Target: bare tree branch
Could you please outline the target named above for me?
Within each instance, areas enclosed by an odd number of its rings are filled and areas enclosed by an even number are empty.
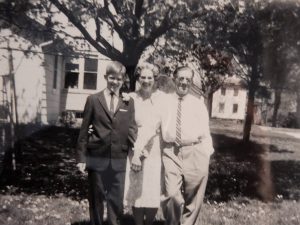
[[[111,25],[114,30],[118,33],[121,39],[126,41],[127,39],[127,38],[123,30],[122,31],[122,27],[119,25],[114,16],[110,11],[108,5],[109,7],[109,4],[107,0],[104,0],[104,6],[105,12],[109,19],[111,20],[112,24],[113,25]],[[105,19],[103,14],[99,13],[99,10],[98,12],[98,16],[105,20]]]
[[[101,37],[100,32],[100,26],[101,28],[100,23],[98,19],[99,18],[94,18],[95,23],[96,27],[95,33],[96,35],[96,41],[99,41],[100,39],[100,35]]]
[[[111,2],[117,14],[120,14],[121,13],[121,9],[119,7],[117,2],[120,0],[111,0]]]
[[[63,4],[58,1],[60,0],[50,0],[70,21],[82,34],[90,44],[102,54],[114,60],[121,60],[121,52],[120,52],[116,49],[110,46],[110,44],[101,36],[98,43],[96,40],[94,40],[85,28],[81,23],[67,7]],[[105,47],[102,47],[99,43],[100,43]]]
[[[164,34],[169,30],[174,28],[176,26],[181,22],[185,22],[189,21],[189,22],[196,18],[201,16],[204,15],[203,11],[201,10],[197,11],[185,16],[176,18],[172,20],[171,18],[173,17],[171,7],[167,12],[165,16],[160,25],[156,29],[151,32],[149,36],[141,40],[141,41],[138,47],[139,47],[140,50],[142,50],[151,45],[155,42],[155,40]]]
[[[157,38],[163,35],[164,34],[170,29],[174,26],[174,23],[171,23],[169,17],[170,10],[166,14],[165,18],[164,18],[159,27],[152,31],[149,36],[144,38],[139,42],[138,47],[139,51],[142,51],[147,47],[153,44]]]

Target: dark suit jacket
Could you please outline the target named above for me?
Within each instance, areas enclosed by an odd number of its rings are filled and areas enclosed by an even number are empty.
[[[92,95],[90,95],[87,99],[85,106],[83,119],[78,140],[76,155],[77,162],[85,162],[87,165],[87,169],[90,169],[98,171],[106,170],[110,163],[111,163],[112,168],[117,171],[125,171],[128,150],[133,146],[137,135],[137,128],[134,115],[135,114],[134,103],[132,99],[128,101],[123,101],[121,97],[120,99],[114,115],[113,116],[109,113],[103,91]],[[89,125],[93,125],[93,130],[92,134],[88,134]]]

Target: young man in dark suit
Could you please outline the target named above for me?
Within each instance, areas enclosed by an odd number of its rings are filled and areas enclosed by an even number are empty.
[[[134,144],[137,133],[137,127],[134,118],[134,103],[132,99],[125,99],[120,96],[119,92],[125,78],[125,67],[117,61],[113,61],[107,65],[105,77],[108,86],[100,92],[89,96],[86,101],[84,111],[84,115],[78,141],[76,158],[78,163],[77,166],[82,173],[86,168],[88,172],[89,192],[89,205],[91,225],[98,225],[103,224],[104,200],[107,200],[107,220],[109,224],[114,225],[120,224],[120,220],[123,213],[123,198],[126,164],[128,151]],[[93,132],[89,133],[89,128],[91,124],[93,128]]]

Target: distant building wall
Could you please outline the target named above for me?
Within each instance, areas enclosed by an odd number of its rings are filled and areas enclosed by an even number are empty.
[[[245,114],[246,105],[247,97],[247,91],[244,89],[238,86],[229,86],[221,88],[219,90],[215,92],[213,96],[212,113],[212,117],[216,118],[229,119],[244,120]]]

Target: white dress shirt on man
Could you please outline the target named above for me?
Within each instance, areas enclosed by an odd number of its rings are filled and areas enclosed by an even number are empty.
[[[201,145],[201,149],[206,152],[207,155],[211,155],[214,151],[213,144],[210,132],[209,125],[209,118],[207,110],[203,100],[196,97],[190,94],[183,97],[181,105],[181,144],[189,144],[197,142],[200,140]],[[161,121],[162,135],[165,142],[175,142],[176,134],[176,127],[177,109],[178,105],[179,97],[176,93],[169,95],[165,96],[165,99],[162,99],[162,117]]]

